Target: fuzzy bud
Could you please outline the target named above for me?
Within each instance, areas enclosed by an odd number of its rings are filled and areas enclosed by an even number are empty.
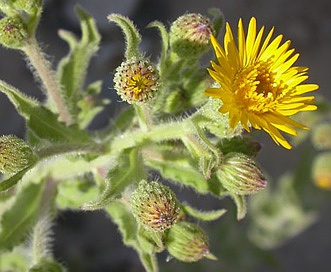
[[[194,224],[187,222],[183,221],[173,225],[171,229],[168,232],[165,239],[165,244],[168,251],[172,256],[181,261],[186,262],[195,262],[205,257],[212,259],[216,259],[211,253],[210,255],[208,237],[202,229],[198,226]]]
[[[0,172],[6,174],[11,174],[16,173],[31,165],[36,162],[36,157],[29,145],[24,141],[12,135],[7,135],[9,136],[4,136],[0,137]]]
[[[157,68],[147,59],[138,59],[134,57],[123,62],[116,70],[114,77],[114,87],[122,100],[128,102],[129,104],[136,103],[145,103],[152,99],[159,88],[160,85],[159,80],[159,74]]]
[[[174,193],[167,187],[158,182],[149,182],[142,180],[139,184],[137,189],[133,192],[130,203],[132,212],[137,221],[147,229],[157,231],[163,231],[170,228],[176,221],[179,215],[180,209],[179,203]]]
[[[331,188],[331,152],[326,152],[319,154],[315,159],[313,163],[312,170],[313,179],[316,185],[322,189],[325,189],[330,190]]]
[[[6,17],[0,20],[0,42],[3,46],[14,49],[19,49],[23,47],[26,43],[27,42],[28,32],[24,23],[20,17],[16,17],[12,16],[10,17]]]
[[[331,149],[331,136],[330,138],[331,132],[331,124],[329,123],[322,123],[324,124],[317,125],[312,131],[312,142],[315,147],[319,150],[322,150]]]
[[[200,14],[190,13],[179,17],[178,19],[173,22],[170,28],[170,43],[172,51],[176,53],[179,57],[184,58],[198,58],[209,49],[210,41],[210,37],[214,32],[210,19]]]
[[[222,164],[217,172],[217,176],[219,180],[222,184],[224,188],[233,193],[240,195],[247,195],[255,193],[263,189],[267,186],[267,182],[262,172],[255,162],[252,158],[244,154],[240,153],[229,153],[224,156]]]

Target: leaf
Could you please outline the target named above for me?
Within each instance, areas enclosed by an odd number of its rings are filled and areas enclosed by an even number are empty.
[[[199,220],[207,221],[211,221],[219,219],[222,216],[228,211],[224,209],[223,209],[211,211],[201,211],[193,208],[187,205],[182,205],[183,210],[187,213]]]
[[[133,247],[138,253],[140,258],[147,272],[157,272],[158,270],[157,260],[155,254],[150,254],[145,252],[141,246],[137,239],[138,226],[136,221],[126,205],[118,201],[114,201],[107,206],[106,210],[110,215],[115,224],[117,224],[121,233],[123,238],[123,242],[127,245]]]
[[[77,104],[81,97],[81,93],[85,79],[86,74],[89,63],[92,57],[97,51],[101,37],[97,29],[94,19],[87,14],[81,7],[77,6],[76,8],[76,12],[80,22],[82,34],[81,40],[78,41],[76,37],[70,32],[62,30],[59,33],[60,37],[68,43],[70,48],[69,54],[60,61],[58,65],[57,73],[62,89],[63,94],[70,110],[76,117],[79,111]]]
[[[114,200],[117,195],[123,192],[126,187],[133,182],[138,182],[145,178],[145,172],[143,168],[142,159],[140,154],[137,149],[133,149],[130,151],[126,150],[125,154],[122,154],[119,159],[120,161],[116,167],[110,170],[105,181],[106,185],[104,190],[97,200],[86,203],[81,206],[81,209],[86,210],[93,210],[100,209],[104,207]],[[128,156],[125,155],[128,154]]]
[[[183,184],[192,187],[201,193],[205,194],[210,192],[209,181],[207,182],[203,175],[200,172],[194,162],[190,159],[188,159],[189,154],[179,154],[174,152],[168,151],[161,151],[155,156],[145,156],[145,164],[150,167],[159,171],[163,178],[169,179]]]
[[[74,179],[76,180],[69,179],[61,181],[58,185],[57,188],[56,202],[59,209],[78,209],[82,204],[94,199],[98,196],[98,190],[96,186],[90,181],[86,179],[80,178]]]
[[[19,114],[27,120],[29,120],[33,110],[39,105],[38,102],[27,96],[14,87],[10,85],[5,82],[0,80],[0,91],[4,93],[16,108]]]
[[[86,92],[85,90],[86,95],[79,101],[78,101],[77,105],[79,109],[78,119],[78,123],[80,128],[83,129],[89,126],[91,122],[95,117],[98,114],[104,109],[104,105],[106,105],[110,103],[110,99],[104,99],[100,100],[96,98],[100,94],[102,86],[102,81],[97,81],[95,82],[94,82],[88,86]]]
[[[25,173],[31,169],[31,166],[20,171],[14,175],[9,178],[5,180],[0,182],[0,192],[4,191],[10,188],[18,183],[25,174]]]
[[[27,271],[30,272],[61,272],[65,271],[60,264],[52,260],[47,259],[43,259],[37,264],[36,264]]]
[[[221,10],[217,8],[213,8],[208,10],[208,13],[214,16],[213,21],[213,27],[215,31],[215,37],[219,37],[218,36],[224,24],[224,16]]]
[[[37,137],[40,139],[48,140],[49,142],[70,143],[90,143],[92,142],[86,132],[79,129],[77,125],[73,125],[69,127],[63,123],[58,121],[57,115],[53,113],[44,107],[38,107],[31,111],[31,115],[29,120],[27,121],[27,125],[30,130],[30,133],[33,133],[33,136]]]
[[[115,22],[122,30],[125,36],[126,42],[125,59],[129,59],[133,57],[138,57],[140,56],[139,49],[138,47],[141,41],[141,37],[139,33],[139,32],[130,19],[122,15],[113,13],[114,14],[111,14],[107,17],[109,21]]]
[[[12,271],[14,272],[19,271],[25,271],[29,264],[29,260],[28,260],[26,252],[20,248],[15,248],[13,251],[9,252],[1,252],[0,257],[0,271]]]
[[[237,208],[237,220],[243,220],[241,219],[245,218],[247,211],[247,205],[245,196],[241,195],[233,194],[228,194],[231,196],[235,203]]]
[[[27,238],[27,233],[30,229],[34,223],[39,211],[40,207],[40,203],[42,196],[45,183],[43,181],[42,183],[36,184],[31,183],[26,187],[22,189],[17,196],[15,201],[12,207],[3,214],[1,221],[0,244],[0,250],[10,250],[22,242]]]
[[[118,201],[115,201],[111,203],[105,208],[110,215],[115,224],[117,224],[122,235],[123,239],[123,241],[126,245],[131,246],[137,249],[139,246],[136,235],[138,228],[137,222],[129,210],[127,206],[126,206],[122,203]]]
[[[169,36],[165,27],[162,23],[158,21],[154,21],[154,22],[149,23],[147,27],[153,27],[158,28],[159,31],[161,36],[162,42],[161,54],[160,59],[159,65],[160,67],[160,73],[162,74],[163,69],[167,67],[164,67],[169,46]]]

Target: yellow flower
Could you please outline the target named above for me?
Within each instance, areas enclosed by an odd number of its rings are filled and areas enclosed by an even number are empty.
[[[211,62],[212,69],[207,69],[213,79],[220,84],[220,88],[210,88],[205,91],[205,95],[220,99],[223,103],[219,110],[221,114],[229,113],[230,125],[233,129],[240,122],[246,131],[250,131],[250,127],[266,131],[278,145],[291,150],[291,146],[283,136],[280,131],[296,136],[298,132],[293,128],[309,129],[289,117],[301,111],[311,111],[317,108],[313,103],[314,96],[303,96],[301,95],[319,89],[317,84],[301,84],[308,78],[307,73],[308,67],[292,66],[298,58],[300,54],[293,54],[294,49],[289,49],[290,41],[280,44],[283,36],[279,35],[275,39],[271,40],[274,29],[270,31],[262,43],[264,27],[257,32],[256,19],[251,17],[246,39],[241,18],[238,24],[238,46],[237,46],[228,22],[226,26],[226,32],[224,38],[224,48],[218,43],[215,37],[211,36],[211,41],[215,51],[218,63]]]

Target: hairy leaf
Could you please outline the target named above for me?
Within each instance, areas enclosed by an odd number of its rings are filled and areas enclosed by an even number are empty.
[[[29,120],[33,110],[38,106],[38,102],[31,98],[30,98],[14,87],[10,85],[5,82],[0,80],[0,91],[4,93],[16,108],[19,114],[27,120]]]
[[[121,233],[123,238],[123,242],[127,245],[133,247],[137,251],[142,262],[147,272],[157,272],[158,270],[157,262],[156,257],[154,253],[147,253],[142,247],[139,242],[137,238],[138,227],[137,223],[129,209],[126,205],[120,202],[114,201],[107,206],[106,210],[110,215],[115,224],[117,224]]]
[[[17,184],[29,169],[31,169],[31,167],[28,167],[20,171],[14,175],[5,180],[1,181],[0,184],[0,192],[4,191]]]
[[[141,37],[138,30],[137,29],[134,25],[132,21],[128,18],[119,14],[110,14],[107,18],[108,18],[108,20],[116,23],[122,30],[125,36],[126,41],[126,45],[125,58],[129,59],[133,57],[138,57],[140,56],[139,49],[138,47],[141,41]]]
[[[94,19],[87,14],[81,7],[77,6],[76,12],[80,21],[82,36],[80,40],[79,40],[70,32],[63,30],[59,31],[59,36],[69,44],[70,50],[69,54],[60,61],[58,67],[58,77],[62,87],[63,95],[70,111],[76,117],[79,111],[77,104],[82,95],[82,90],[88,66],[91,59],[98,49],[99,43],[101,38],[96,26]]]
[[[220,217],[224,215],[227,211],[224,209],[209,211],[201,211],[193,208],[187,205],[182,205],[182,207],[186,213],[187,213],[199,220],[207,221],[211,221],[219,219]]]
[[[45,183],[41,183],[37,184],[31,183],[20,191],[17,196],[15,201],[12,207],[3,214],[1,221],[0,244],[0,250],[11,250],[15,246],[21,243],[27,238],[27,234],[30,229],[35,221],[39,211],[40,207],[40,203]]]
[[[92,201],[82,205],[81,209],[87,210],[91,210],[100,209],[104,207],[114,200],[116,196],[123,192],[128,185],[134,182],[138,182],[141,180],[146,178],[142,163],[142,159],[137,149],[132,149],[131,151],[127,151],[128,156],[122,155],[120,156],[118,165],[114,168],[110,170],[105,181],[106,185],[104,190],[97,200]]]

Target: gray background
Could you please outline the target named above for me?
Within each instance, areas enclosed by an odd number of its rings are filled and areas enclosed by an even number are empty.
[[[141,30],[143,37],[142,49],[156,59],[159,46],[157,39],[158,33],[154,30],[149,30],[144,28],[149,22],[157,19],[167,24],[186,12],[195,12],[206,13],[209,8],[214,7],[220,8],[232,26],[236,26],[239,16],[247,23],[251,16],[256,16],[259,26],[265,25],[269,29],[274,25],[277,33],[292,41],[292,45],[301,56],[297,64],[309,67],[310,82],[318,83],[320,87],[319,93],[330,99],[331,76],[329,67],[331,63],[331,0],[275,0],[271,1],[257,0],[227,0],[219,1],[213,0],[169,1],[135,0],[118,1],[104,0],[50,0],[46,2],[41,26],[38,32],[38,37],[54,65],[67,51],[67,45],[57,37],[57,29],[64,28],[79,33],[79,27],[72,7],[78,2],[95,17],[102,35],[101,47],[97,57],[93,59],[89,74],[88,82],[100,79],[104,79],[104,88],[102,96],[118,100],[111,89],[113,69],[121,63],[123,55],[124,41],[120,30],[115,26],[107,22],[106,17],[109,13],[115,12],[131,17]],[[104,219],[104,215],[100,213],[89,214],[65,213],[60,216],[56,229],[57,242],[55,246],[57,257],[69,266],[76,266],[75,271],[142,271],[135,253],[121,245],[120,237],[113,225]],[[329,271],[329,256],[331,252],[331,221],[330,212],[331,204],[329,200],[320,206],[320,220],[301,235],[273,252],[283,264],[279,271]],[[0,48],[1,63],[0,68],[0,77],[18,88],[39,99],[44,99],[19,52]],[[273,177],[277,177],[296,164],[300,153],[296,150],[290,152],[278,147],[267,137],[262,137],[263,148],[258,158],[263,168]],[[0,134],[14,134],[20,136],[24,135],[24,123],[4,96],[0,94]],[[93,127],[95,129],[108,123],[110,116],[118,111],[120,105],[112,103],[102,116],[98,117]],[[106,238],[99,233],[107,233]],[[266,267],[259,271],[269,271]],[[166,265],[163,270],[167,271]]]

